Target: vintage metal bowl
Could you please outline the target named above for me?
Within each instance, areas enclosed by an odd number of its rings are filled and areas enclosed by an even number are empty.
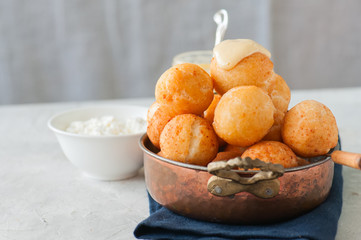
[[[313,163],[299,167],[285,169],[283,175],[277,172],[277,166],[274,168],[264,167],[264,175],[273,175],[269,179],[258,181],[251,181],[259,171],[230,170],[232,166],[223,162],[223,166],[218,165],[213,168],[181,163],[164,158],[157,155],[157,150],[151,143],[146,133],[140,140],[140,146],[144,153],[144,166],[146,186],[151,196],[161,205],[176,213],[195,219],[214,222],[231,223],[256,224],[276,222],[289,219],[298,216],[311,210],[323,202],[327,197],[331,188],[334,171],[334,162],[327,156],[315,159]]]

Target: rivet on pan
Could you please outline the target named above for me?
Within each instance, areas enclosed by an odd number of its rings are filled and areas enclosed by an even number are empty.
[[[214,186],[216,187],[214,189],[217,194],[221,194],[222,192],[222,188],[218,186]]]
[[[266,188],[265,191],[266,195],[271,196],[273,194],[273,190],[269,188]]]

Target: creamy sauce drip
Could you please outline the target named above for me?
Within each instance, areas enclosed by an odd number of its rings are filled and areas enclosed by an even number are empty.
[[[271,56],[270,52],[265,48],[261,45],[254,41],[249,39],[234,39],[232,40],[227,40],[223,41],[215,46],[213,50],[213,53],[218,65],[222,68],[228,70],[232,69],[234,66],[244,58],[253,54],[254,53],[259,52],[265,55],[270,58]]]

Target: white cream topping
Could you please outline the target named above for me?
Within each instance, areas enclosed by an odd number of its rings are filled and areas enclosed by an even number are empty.
[[[124,135],[140,133],[146,131],[146,122],[143,118],[137,117],[130,118],[124,119],[118,119],[113,116],[105,116],[98,118],[92,118],[86,121],[76,121],[72,122],[66,130],[67,132],[84,135],[95,136],[109,136]]]
[[[216,45],[213,50],[213,54],[216,60],[218,65],[222,68],[227,70],[231,69],[239,62],[244,58],[253,54],[254,53],[259,52],[265,55],[270,58],[271,56],[270,52],[265,48],[261,45],[254,41],[250,39],[234,39],[232,40],[225,40]]]

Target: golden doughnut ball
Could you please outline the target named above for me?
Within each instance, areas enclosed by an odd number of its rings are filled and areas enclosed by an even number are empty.
[[[212,162],[221,161],[227,161],[234,158],[239,157],[241,157],[241,154],[237,152],[233,152],[229,151],[227,152],[218,152],[216,156],[212,161]]]
[[[225,140],[228,144],[245,147],[249,146],[261,140],[268,132],[274,122],[274,113],[275,109],[271,99],[265,91],[255,86],[240,86],[232,89],[223,95],[215,110],[213,126],[218,136]]]
[[[242,155],[245,151],[247,149],[246,147],[242,147],[228,144],[224,149],[224,152],[235,152],[239,154],[240,155]]]
[[[263,141],[251,146],[242,154],[242,158],[249,157],[253,159],[257,158],[265,162],[270,162],[274,164],[281,164],[286,168],[297,167],[298,163],[297,158],[294,152],[286,145],[280,142],[274,141]]]
[[[211,162],[223,161],[227,161],[234,158],[238,157],[242,157],[240,156],[242,155],[237,152],[218,152],[216,156]],[[236,170],[240,168],[237,167],[232,168]]]
[[[218,94],[214,94],[214,97],[211,103],[208,108],[204,111],[203,116],[211,125],[213,123],[214,115],[214,113],[215,109],[219,102],[221,98],[222,97]]]
[[[212,103],[210,105],[203,114],[203,118],[205,119],[212,125],[214,117],[214,113],[215,109],[218,104],[219,100],[220,102],[221,96],[219,94],[215,94]],[[220,148],[221,147],[226,145],[226,142],[224,140],[217,136]]]
[[[147,117],[147,134],[150,140],[155,147],[160,148],[160,144],[159,144],[161,132],[162,132],[165,126],[171,119],[177,115],[181,114],[177,112],[176,112],[172,106],[164,104],[162,104],[158,102],[154,102],[150,107],[148,110]]]
[[[271,128],[269,132],[263,139],[264,140],[282,141],[281,130],[285,114],[287,112],[291,96],[290,90],[287,84],[281,76],[275,73],[273,73],[272,77],[268,80],[264,82],[263,88],[268,94],[270,96],[275,107],[274,120],[274,124]]]
[[[175,117],[167,123],[160,136],[160,146],[162,155],[166,158],[185,163],[205,166],[214,159],[218,151],[218,144],[217,137],[211,125],[204,119],[193,114],[183,114]]]
[[[214,80],[214,85],[215,89],[218,93],[223,94],[230,89],[234,87],[252,85],[259,87],[266,91],[271,98],[275,108],[274,124],[267,135],[265,136],[264,140],[270,140],[281,141],[281,129],[285,112],[287,111],[290,100],[290,90],[287,84],[282,77],[273,71],[273,64],[269,58],[261,53],[255,53],[240,61],[235,67],[229,70],[226,70],[218,66],[215,57],[211,63],[211,75]]]
[[[158,156],[163,157],[164,157],[163,153],[161,151],[157,153]]]
[[[163,73],[157,82],[155,90],[155,96],[157,101],[164,104],[171,105],[178,112],[192,113],[194,114],[201,115],[206,110],[213,100],[213,83],[208,73],[196,64],[185,63],[183,64],[179,64],[172,67]]]
[[[312,157],[326,154],[334,147],[337,145],[338,137],[338,130],[336,120],[330,109],[323,104],[314,100],[307,100],[301,102],[296,105],[286,113],[282,130],[282,135],[284,143],[288,145],[297,155],[305,157]]]
[[[214,81],[214,87],[217,93],[222,95],[232,88],[239,86],[250,85],[254,85],[260,87],[263,85],[263,82],[270,78],[272,74],[273,70],[273,64],[271,60],[265,55],[261,53],[257,52],[246,57],[239,62],[236,66],[229,70],[224,69],[217,64],[217,61],[214,57],[211,62],[210,69],[211,76]]]
[[[286,112],[288,109],[289,104],[291,97],[291,93],[289,88],[283,77],[273,72],[272,77],[265,81],[263,86],[261,88],[265,90],[271,98],[274,105],[277,110],[281,112]]]
[[[282,137],[281,133],[283,118],[281,123],[281,119],[275,117],[275,120],[273,125],[270,129],[269,131],[266,135],[262,140],[267,141],[282,141]]]

